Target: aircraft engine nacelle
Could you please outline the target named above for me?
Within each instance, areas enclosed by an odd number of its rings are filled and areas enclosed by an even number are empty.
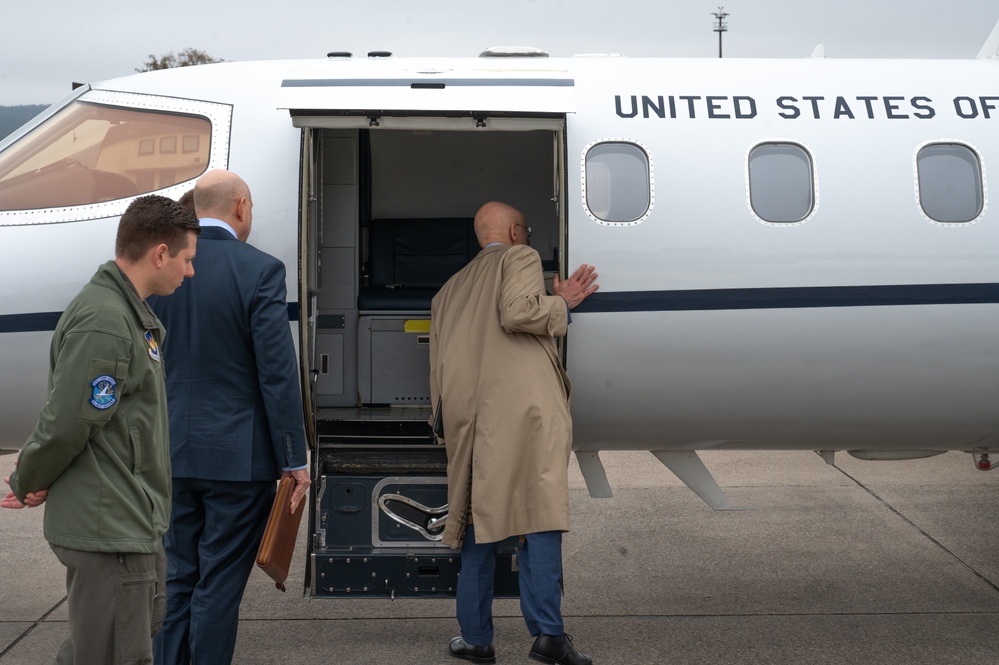
[[[870,461],[888,461],[921,459],[931,457],[942,454],[947,451],[939,450],[848,450],[848,454],[858,459]]]

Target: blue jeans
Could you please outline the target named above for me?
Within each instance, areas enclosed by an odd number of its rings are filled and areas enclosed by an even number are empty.
[[[531,636],[540,634],[563,635],[564,627],[561,611],[562,575],[561,531],[526,534],[521,551],[518,556],[521,610]],[[461,568],[456,591],[457,615],[462,637],[467,644],[482,646],[492,644],[493,638],[492,604],[494,591],[494,580],[498,543],[476,544],[474,536],[474,526],[469,524],[461,550]]]

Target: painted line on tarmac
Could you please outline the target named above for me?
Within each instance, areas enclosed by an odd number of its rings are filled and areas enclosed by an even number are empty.
[[[999,593],[999,586],[977,570],[955,553],[920,527],[872,490],[838,466],[832,465],[842,474],[849,479],[909,525],[931,542],[958,562],[974,575],[995,591]]]
[[[10,644],[7,648],[0,652],[0,660],[10,652],[35,629],[42,623],[66,601],[68,597],[64,596],[60,601],[55,604],[52,608],[36,621]]]

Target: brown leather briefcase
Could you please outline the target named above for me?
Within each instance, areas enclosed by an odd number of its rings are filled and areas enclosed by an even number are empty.
[[[289,512],[290,498],[296,484],[294,478],[286,477],[280,480],[272,509],[257,553],[256,564],[276,582],[276,588],[286,592],[284,583],[287,578],[296,543],[298,531],[306,502],[303,497],[294,513]]]

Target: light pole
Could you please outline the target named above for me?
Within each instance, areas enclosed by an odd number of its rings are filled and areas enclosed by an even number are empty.
[[[725,12],[724,11],[724,7],[720,6],[718,8],[718,12],[712,12],[712,15],[717,19],[717,25],[714,26],[713,31],[718,33],[718,57],[722,59],[722,34],[727,31],[727,23],[724,19],[730,14]]]

